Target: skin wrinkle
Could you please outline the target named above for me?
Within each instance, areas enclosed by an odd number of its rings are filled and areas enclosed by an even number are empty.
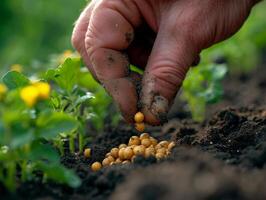
[[[201,50],[210,46],[215,42],[221,41],[231,35],[241,27],[251,8],[251,4],[255,4],[256,1],[246,0],[171,0],[102,0],[98,1],[94,1],[94,5],[90,3],[91,11],[85,10],[80,18],[88,15],[88,19],[79,20],[73,32],[73,39],[74,46],[86,53],[81,53],[90,70],[100,71],[97,76],[102,76],[101,79],[107,81],[104,85],[107,91],[114,96],[114,101],[117,101],[123,113],[128,119],[132,113],[141,102],[137,100],[141,98],[143,110],[145,115],[146,122],[154,124],[158,124],[162,115],[160,113],[167,108],[163,106],[157,109],[151,103],[158,104],[156,95],[164,97],[169,101],[169,106],[178,89],[177,85],[181,85],[187,71],[192,62],[198,59]],[[127,77],[131,75],[129,68],[129,61],[132,62],[141,59],[140,65],[144,68],[147,62],[146,71],[143,78],[141,95],[137,91],[136,84],[129,83]],[[142,29],[143,26],[148,28],[140,34],[139,38],[136,34],[138,29]],[[108,57],[114,50],[113,61],[108,61]],[[129,53],[130,61],[124,57],[124,52]],[[153,34],[148,32],[149,27],[155,33]],[[156,40],[151,39],[152,35],[156,36]],[[141,42],[134,42],[141,39],[144,40]],[[87,22],[89,27],[84,27]],[[157,79],[151,79],[154,75]],[[94,61],[92,66],[90,61]],[[102,50],[106,50],[105,54]]]

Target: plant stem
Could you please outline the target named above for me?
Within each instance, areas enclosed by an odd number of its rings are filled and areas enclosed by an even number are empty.
[[[14,192],[15,190],[16,184],[15,186],[16,178],[16,163],[14,162],[10,162],[9,164],[8,162],[7,169],[7,175],[6,179],[5,184],[9,191]]]
[[[84,138],[82,133],[79,133],[79,153],[82,153],[84,145]]]
[[[59,143],[58,141],[58,146],[61,156],[64,156],[64,141],[63,141],[60,139]]]
[[[25,159],[23,162],[22,160],[21,169],[21,178],[22,182],[25,182],[27,179],[27,162]]]
[[[70,153],[73,154],[75,153],[75,143],[74,142],[75,138],[72,134],[69,138],[69,145]]]

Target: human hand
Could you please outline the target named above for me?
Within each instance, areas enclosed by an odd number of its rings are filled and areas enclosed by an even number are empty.
[[[181,86],[189,67],[199,60],[199,55],[202,50],[233,35],[243,24],[256,0],[93,0],[82,13],[77,22],[73,32],[72,41],[73,45],[81,55],[92,74],[104,87],[118,105],[125,119],[129,122],[133,122],[134,115],[139,109],[145,114],[145,122],[155,125],[159,124],[164,120],[177,92]],[[143,76],[130,71],[129,64],[133,64],[145,70]]]

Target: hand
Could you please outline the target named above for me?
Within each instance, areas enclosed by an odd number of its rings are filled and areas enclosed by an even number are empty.
[[[159,124],[164,120],[176,94],[181,86],[187,72],[193,62],[199,60],[199,55],[202,50],[233,35],[242,25],[256,1],[252,0],[93,0],[82,13],[77,22],[73,32],[72,42],[74,46],[81,55],[92,74],[104,87],[118,105],[126,121],[133,122],[133,115],[140,109],[144,113],[146,122],[155,125]],[[129,64],[133,64],[145,70],[143,77],[129,70]]]

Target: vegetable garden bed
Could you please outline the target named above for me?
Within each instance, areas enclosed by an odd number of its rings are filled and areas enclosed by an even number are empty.
[[[179,114],[171,119],[162,127],[150,127],[145,131],[159,140],[174,140],[176,144],[170,156],[165,159],[158,161],[154,157],[147,158],[137,157],[133,164],[107,166],[96,172],[91,171],[90,166],[93,162],[103,160],[106,154],[112,148],[128,141],[131,136],[140,134],[134,128],[121,124],[115,128],[107,125],[103,133],[99,135],[85,146],[91,148],[91,158],[84,158],[83,154],[70,154],[69,145],[65,145],[65,155],[61,157],[61,161],[67,168],[74,169],[82,180],[81,186],[75,189],[51,182],[42,183],[41,175],[37,175],[37,179],[19,185],[16,194],[12,195],[5,190],[3,186],[0,186],[1,199],[112,199],[116,200],[133,199],[260,199],[266,199],[266,112],[265,103],[266,93],[265,74],[265,66],[258,68],[258,71],[250,74],[232,75],[225,82],[225,99],[217,105],[208,108],[208,120],[202,123],[195,123],[185,114]],[[225,108],[230,105],[236,108]]]

